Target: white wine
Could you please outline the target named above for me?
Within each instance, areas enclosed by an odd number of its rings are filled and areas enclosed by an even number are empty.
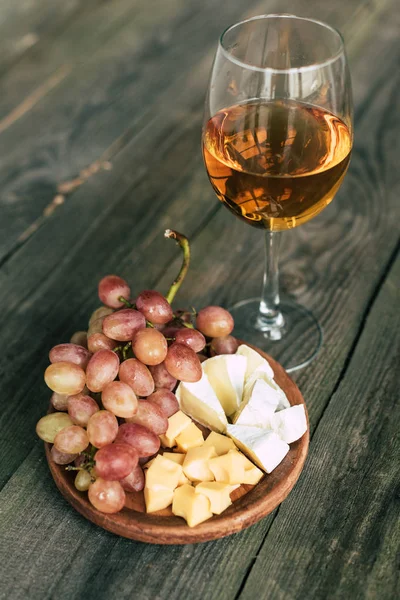
[[[207,122],[203,138],[203,153],[208,176],[219,199],[237,216],[253,226],[274,231],[290,229],[308,221],[316,215],[331,202],[343,179],[349,163],[352,144],[352,136],[346,124],[333,114],[319,107],[291,100],[266,102],[260,101],[236,105],[220,111]]]

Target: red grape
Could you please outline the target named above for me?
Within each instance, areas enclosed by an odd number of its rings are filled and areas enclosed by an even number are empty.
[[[159,292],[152,290],[144,290],[138,296],[135,303],[137,308],[145,317],[149,322],[156,324],[164,324],[170,321],[173,317],[173,312],[170,304]]]
[[[138,403],[135,393],[129,385],[121,381],[112,381],[103,388],[102,395],[102,402],[105,409],[108,410],[118,417],[124,418],[133,417],[137,411]]]
[[[73,425],[74,426],[67,427],[58,432],[54,440],[54,444],[57,449],[58,450],[63,453],[76,454],[81,452],[86,449],[89,444],[88,436],[86,430],[79,426]]]
[[[76,344],[81,346],[85,348],[87,348],[87,331],[77,331],[71,336],[70,343]]]
[[[188,328],[184,328],[176,332],[175,337],[175,341],[186,345],[190,348],[195,352],[201,352],[204,348],[206,344],[205,338],[201,332],[195,329]]]
[[[92,355],[89,351],[82,346],[70,343],[66,343],[64,344],[59,344],[52,348],[49,354],[49,359],[51,363],[63,362],[69,362],[77,365],[84,369],[85,369]]]
[[[126,309],[120,310],[106,317],[103,322],[103,333],[108,337],[114,340],[121,341],[130,341],[138,330],[146,328],[146,320],[142,313],[133,309],[128,308]]]
[[[82,470],[77,473],[74,483],[75,487],[80,491],[83,492],[88,490],[92,482],[92,478],[89,472],[85,470]]]
[[[164,416],[168,418],[174,414],[179,410],[179,404],[177,399],[175,395],[170,391],[165,389],[161,389],[156,391],[148,397],[147,401],[151,402],[159,407],[163,411]]]
[[[55,412],[46,415],[39,420],[36,426],[36,432],[40,439],[46,442],[50,443],[54,443],[54,440],[59,431],[74,424],[69,416],[69,415],[63,412]]]
[[[55,464],[64,465],[68,464],[72,462],[76,459],[77,455],[76,453],[73,454],[61,452],[53,445],[51,449],[51,457]]]
[[[102,321],[107,316],[113,313],[114,311],[113,309],[105,306],[102,306],[98,308],[91,314],[89,321],[89,329],[91,328],[96,321],[100,320]]]
[[[148,367],[153,378],[155,386],[158,389],[162,388],[171,391],[173,390],[177,383],[176,378],[171,375],[167,370],[164,361],[158,365]]]
[[[46,383],[50,389],[60,394],[69,395],[73,395],[81,392],[85,385],[85,373],[82,368],[75,364],[67,362],[56,362],[47,367],[44,377]]]
[[[105,386],[116,378],[119,368],[119,359],[116,353],[115,353],[110,350],[100,350],[94,354],[88,363],[86,372],[87,386],[91,392],[99,392],[103,390]]]
[[[168,352],[165,361],[165,365],[169,373],[175,378],[185,382],[195,382],[200,380],[202,376],[202,370],[201,365],[196,353],[186,345],[175,342],[168,348]]]
[[[95,353],[101,350],[113,350],[117,345],[118,347],[118,342],[109,338],[103,333],[94,333],[88,336],[88,348],[90,352]]]
[[[88,496],[89,500],[94,507],[101,512],[111,514],[119,512],[124,507],[125,501],[125,493],[121,485],[118,481],[107,481],[99,477],[94,483],[90,484],[88,491]]]
[[[137,450],[139,457],[147,457],[157,453],[160,447],[160,440],[158,436],[144,426],[133,423],[125,423],[120,426],[115,441],[119,443],[120,442],[126,443],[132,446]]]
[[[119,372],[119,379],[129,385],[136,394],[143,397],[150,395],[154,390],[155,385],[150,371],[144,364],[135,358],[127,359],[120,365]]]
[[[143,471],[139,464],[137,465],[128,476],[127,476],[119,481],[124,490],[128,492],[136,492],[140,491],[144,488],[145,480]]]
[[[115,443],[103,447],[97,451],[94,457],[96,465],[96,474],[100,477],[106,480],[116,481],[122,479],[131,473],[138,463],[138,453],[133,447],[125,443]]]
[[[139,330],[135,335],[132,342],[132,348],[135,355],[138,359],[146,365],[157,365],[164,361],[168,350],[168,344],[163,334],[157,330],[152,328]]]
[[[230,335],[222,337],[214,338],[211,343],[211,354],[213,355],[230,354],[234,354],[238,348],[239,344],[238,340],[234,337]]]
[[[168,421],[162,410],[158,405],[148,401],[149,400],[138,400],[138,408],[135,415],[127,419],[127,422],[142,425],[157,435],[162,435],[167,431],[168,425]]]
[[[106,410],[100,410],[93,415],[89,420],[87,427],[87,433],[90,443],[97,448],[100,448],[112,443],[115,439],[118,433],[118,421],[114,414]]]
[[[74,424],[79,425],[82,427],[86,427],[91,416],[98,411],[99,411],[99,407],[96,401],[88,395],[80,394],[69,396],[68,401],[68,413],[72,420]]]
[[[175,338],[177,332],[185,328],[184,325],[180,324],[176,322],[172,322],[172,324],[166,325],[162,330],[163,335],[167,338]]]
[[[55,410],[60,411],[67,411],[68,407],[68,400],[69,396],[65,394],[59,394],[55,392],[54,391],[51,397],[51,403]]]
[[[129,299],[130,295],[130,288],[126,281],[115,275],[107,275],[99,282],[98,289],[98,294],[101,302],[107,306],[113,308],[119,308],[125,305],[123,302],[119,301],[119,297],[122,296],[126,299]]]
[[[212,337],[223,337],[229,335],[232,331],[234,327],[234,322],[233,318],[229,312],[221,307],[217,306],[209,306],[200,310],[197,316],[196,322],[196,326],[205,336]]]

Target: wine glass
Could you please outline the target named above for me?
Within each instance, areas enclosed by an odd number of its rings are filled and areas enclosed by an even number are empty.
[[[235,335],[261,348],[280,361],[288,371],[294,371],[310,363],[320,349],[323,331],[314,317],[307,309],[290,300],[280,301],[278,263],[278,253],[282,232],[307,222],[318,214],[330,203],[341,184],[348,168],[353,140],[351,84],[343,40],[339,32],[327,24],[315,20],[284,14],[272,14],[251,18],[228,27],[221,36],[212,70],[206,102],[202,139],[204,161],[211,184],[220,201],[235,215],[250,225],[265,231],[266,248],[265,269],[261,298],[253,298],[239,302],[229,309],[235,318]]]

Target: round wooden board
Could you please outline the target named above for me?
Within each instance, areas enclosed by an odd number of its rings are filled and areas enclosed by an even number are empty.
[[[109,515],[97,511],[90,503],[86,493],[79,492],[74,485],[74,474],[65,470],[65,467],[57,465],[51,460],[50,454],[51,444],[45,444],[46,456],[53,478],[59,490],[72,506],[87,519],[109,531],[124,537],[152,544],[189,544],[209,541],[236,533],[254,524],[272,512],[287,496],[294,486],[301,472],[307,455],[309,443],[309,428],[301,439],[290,445],[290,450],[280,465],[269,475],[265,475],[256,486],[243,485],[232,494],[233,504],[220,515],[216,515],[193,528],[189,527],[183,519],[172,515],[170,511],[148,514],[144,510],[143,493],[127,494],[127,502],[123,510],[117,514]],[[254,348],[269,361],[274,371],[276,383],[284,390],[291,405],[305,404],[300,391],[281,365],[259,349]]]

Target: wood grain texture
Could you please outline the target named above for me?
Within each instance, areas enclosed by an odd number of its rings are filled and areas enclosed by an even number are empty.
[[[193,528],[189,528],[183,519],[173,516],[166,516],[159,514],[146,514],[142,507],[144,503],[143,492],[132,496],[127,493],[127,501],[123,510],[116,514],[109,515],[100,512],[91,505],[86,493],[81,493],[75,488],[73,474],[66,472],[65,468],[54,463],[50,455],[51,445],[45,444],[46,456],[52,476],[59,490],[69,503],[87,519],[107,530],[124,537],[143,542],[166,545],[202,543],[231,535],[249,527],[268,515],[285,499],[293,488],[303,468],[309,446],[309,428],[301,439],[290,445],[290,450],[284,459],[272,473],[264,476],[256,486],[242,486],[231,495],[233,504],[220,515],[216,515]],[[301,392],[281,366],[269,356],[255,348],[270,364],[274,372],[275,381],[285,393],[291,405],[305,405]]]
[[[77,70],[61,93],[57,87],[32,113],[8,129],[2,145],[8,167],[3,171],[1,205],[16,204],[2,228],[3,252],[11,251],[0,270],[1,331],[3,346],[0,386],[3,408],[0,415],[1,478],[3,482],[0,549],[2,586],[0,596],[9,599],[141,597],[146,600],[187,597],[232,600],[239,592],[273,523],[279,524],[282,508],[251,528],[232,537],[198,546],[144,546],[99,530],[72,511],[51,482],[40,442],[35,439],[34,423],[47,407],[42,375],[47,359],[44,350],[85,326],[87,315],[95,305],[95,285],[100,275],[117,270],[138,288],[157,285],[161,292],[168,278],[161,279],[178,252],[161,237],[165,226],[180,228],[193,239],[193,270],[190,285],[194,284],[196,305],[239,298],[245,287],[257,294],[261,273],[262,241],[258,233],[246,228],[220,209],[203,171],[199,145],[202,103],[217,35],[227,23],[241,18],[245,10],[253,14],[268,11],[296,12],[327,20],[340,28],[345,27],[354,83],[356,112],[356,152],[343,188],[333,204],[314,222],[288,234],[283,245],[283,281],[288,292],[316,311],[324,323],[325,346],[317,362],[295,377],[310,409],[311,432],[315,431],[333,392],[343,380],[394,251],[398,218],[398,171],[397,167],[398,111],[395,104],[397,63],[396,46],[399,13],[394,2],[337,1],[333,3],[297,2],[242,3],[236,0],[222,3],[205,2],[202,19],[194,18],[177,48],[190,56],[192,37],[197,51],[180,70],[179,59],[161,58],[172,39],[157,53],[149,55],[149,65],[162,61],[170,80],[161,91],[143,75],[140,95],[128,76],[119,78],[110,73],[128,47],[125,35],[120,42],[117,29],[110,33],[109,48],[115,58],[104,71],[96,55],[95,42],[81,58],[100,74],[84,89],[85,69]],[[72,176],[120,135],[114,148],[112,171],[99,173],[73,194],[24,244],[14,244],[20,233],[41,214],[60,180]],[[369,554],[376,557],[376,571],[369,575],[369,599],[379,598],[380,578],[393,580],[391,561],[394,544],[390,528],[386,525],[387,550]],[[324,573],[302,573],[303,590],[318,577],[324,587]],[[113,103],[112,89],[129,96],[130,109],[121,99]],[[52,47],[44,46],[35,64],[45,63]],[[146,3],[155,20],[162,2]],[[48,142],[39,147],[31,137],[40,138],[49,129]],[[364,481],[373,493],[375,482],[365,474]],[[327,427],[327,443],[337,435],[333,428]],[[341,545],[337,554],[338,568],[343,568]],[[356,382],[365,376],[364,366],[360,364]],[[3,193],[8,187],[20,190],[15,196]],[[164,19],[167,31],[177,15]],[[18,82],[18,64],[13,67],[13,81]],[[189,295],[185,286],[180,296],[182,304]],[[342,542],[350,550],[355,536]],[[378,496],[376,524],[381,523]],[[120,111],[123,128],[112,110]],[[110,136],[116,122],[120,133]],[[300,482],[309,475],[307,465]],[[101,104],[103,79],[105,103]],[[137,43],[133,28],[131,44]],[[281,597],[278,589],[271,600]]]
[[[283,505],[259,553],[253,569],[239,597],[244,600],[256,597],[289,599],[364,598],[394,599],[398,591],[398,560],[400,548],[399,464],[400,456],[400,411],[398,385],[398,368],[400,361],[400,317],[398,307],[400,303],[400,254],[388,275],[367,319],[365,327],[345,374],[322,417],[312,442],[312,452],[305,475],[287,503]],[[261,578],[265,585],[264,591],[259,588]]]

